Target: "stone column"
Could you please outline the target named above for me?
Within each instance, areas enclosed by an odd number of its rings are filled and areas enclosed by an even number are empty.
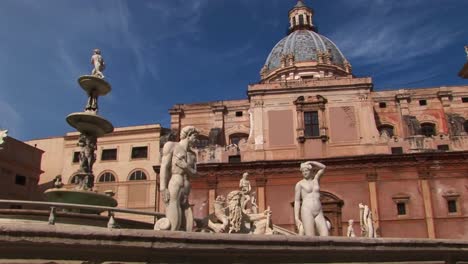
[[[267,180],[265,176],[263,175],[261,175],[255,178],[257,189],[257,199],[258,211],[259,213],[263,212],[266,208],[266,196],[265,189]]]
[[[370,206],[373,217],[375,230],[379,231],[378,232],[378,235],[380,235],[380,221],[378,201],[377,185],[376,184],[378,176],[376,172],[372,172],[367,174],[367,178],[369,190],[370,202]]]
[[[208,187],[208,213],[210,214],[214,213],[214,205],[216,197],[216,190],[218,182],[217,177],[213,175],[210,175],[207,181]]]
[[[423,170],[418,171],[419,180],[419,184],[421,188],[422,192],[424,206],[426,225],[427,226],[428,238],[432,239],[436,238],[435,233],[435,228],[433,210],[431,194],[430,187],[430,179],[432,179],[432,176],[429,170],[425,169],[421,169]]]

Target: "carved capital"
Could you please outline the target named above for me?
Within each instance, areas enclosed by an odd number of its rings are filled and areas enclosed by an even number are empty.
[[[267,178],[263,176],[259,176],[261,177],[256,177],[255,179],[257,188],[258,187],[265,187],[267,182]]]
[[[216,176],[210,176],[207,181],[208,188],[211,189],[215,189],[217,188],[218,180]]]
[[[418,170],[418,178],[422,180],[426,180],[434,178],[433,177],[433,176],[430,170],[426,169],[422,169]]]
[[[366,176],[367,181],[372,182],[376,182],[378,178],[378,174],[375,172],[369,172],[371,173],[367,173]]]

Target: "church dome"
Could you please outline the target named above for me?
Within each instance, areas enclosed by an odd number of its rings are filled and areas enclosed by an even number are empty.
[[[295,63],[309,61],[314,61],[318,62],[320,54],[330,54],[331,64],[341,67],[344,67],[346,61],[347,61],[343,54],[333,42],[327,38],[311,30],[298,30],[293,32],[278,42],[269,54],[265,64],[266,70],[271,71],[275,70],[281,67],[281,62],[282,58],[293,55]]]
[[[340,50],[331,40],[324,36],[319,34],[313,22],[314,18],[314,10],[305,5],[304,0],[298,0],[297,4],[289,11],[289,34],[277,43],[270,53],[260,73],[262,82],[313,79],[342,76],[352,76],[352,69],[351,65]]]

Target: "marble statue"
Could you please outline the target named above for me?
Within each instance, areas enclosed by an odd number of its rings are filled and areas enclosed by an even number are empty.
[[[240,190],[243,194],[241,203],[242,207],[242,210],[246,213],[248,213],[252,212],[256,213],[257,211],[256,205],[252,202],[251,192],[252,188],[249,180],[248,179],[249,174],[246,171],[242,176],[241,180],[239,182],[239,186]],[[249,202],[250,202],[252,206],[251,211],[247,211],[247,206]]]
[[[356,237],[355,234],[353,224],[354,224],[354,220],[352,219],[351,218],[348,222],[347,235],[347,237]]]
[[[368,206],[361,203],[359,204],[360,214],[361,234],[362,237],[376,238],[376,234],[375,229],[373,223],[372,213]]]
[[[464,46],[467,58],[468,61],[468,45],[467,45],[465,46]]]
[[[81,148],[79,157],[80,165],[80,170],[83,172],[88,173],[92,173],[92,169],[93,165],[96,160],[96,158],[95,151],[97,147],[97,141],[96,137],[90,136],[84,135],[86,134],[81,134],[77,145]]]
[[[197,171],[196,164],[196,154],[192,149],[196,143],[199,132],[194,126],[187,126],[182,129],[180,135],[180,142],[168,142],[164,145],[162,155],[160,179],[161,179],[160,188],[166,207],[166,217],[169,221],[170,230],[180,230],[191,231],[193,226],[193,213],[188,200],[191,188],[190,182],[190,178],[196,176]]]
[[[301,163],[300,168],[304,178],[295,185],[295,195],[294,210],[295,222],[300,235],[313,236],[319,235],[320,236],[329,236],[329,229],[322,210],[320,199],[320,188],[319,181],[325,170],[326,166],[318,162],[312,161]]]
[[[105,65],[103,57],[102,58],[100,49],[94,49],[93,54],[91,58],[91,63],[94,67],[92,71],[92,75],[102,79],[104,78],[103,72],[105,68]]]
[[[8,131],[9,130],[0,130],[0,149],[2,149],[2,146],[5,142],[5,138],[7,137]]]
[[[248,142],[252,142],[253,140],[252,141],[254,125],[253,114],[253,109],[251,108],[250,107],[248,111],[249,115],[249,124],[250,126],[249,131]]]
[[[214,233],[230,233],[273,234],[273,231],[270,216],[271,218],[271,212],[269,208],[262,213],[258,214],[252,213],[245,213],[242,208],[242,198],[244,195],[242,191],[231,191],[228,195],[226,199],[222,196],[217,197],[214,208],[216,212],[212,215],[211,215],[208,221],[208,226]]]
[[[59,189],[63,187],[64,185],[62,181],[62,177],[61,175],[57,175],[54,179],[53,184],[54,184],[54,188],[55,188]]]

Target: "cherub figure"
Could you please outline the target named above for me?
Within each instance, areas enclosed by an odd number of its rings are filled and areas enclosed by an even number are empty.
[[[103,72],[105,68],[105,65],[103,57],[102,58],[100,49],[94,49],[93,54],[91,58],[91,64],[94,65],[94,69],[92,71],[92,75],[98,77],[102,79],[104,78]]]

